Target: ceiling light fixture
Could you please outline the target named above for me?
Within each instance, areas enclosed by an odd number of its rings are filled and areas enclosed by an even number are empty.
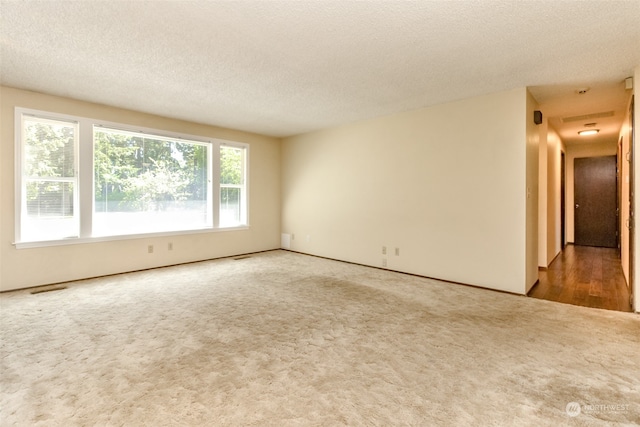
[[[599,131],[599,129],[591,129],[587,130],[580,131],[577,133],[581,136],[585,136],[594,135],[598,133]]]

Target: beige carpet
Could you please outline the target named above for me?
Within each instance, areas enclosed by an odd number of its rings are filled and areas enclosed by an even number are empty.
[[[116,426],[263,425],[436,426],[482,426],[637,425],[640,419],[640,315],[577,307],[447,283],[281,251],[272,251],[237,260],[226,259],[71,283],[63,290],[36,294],[24,291],[0,294],[2,353],[0,417],[2,426]]]

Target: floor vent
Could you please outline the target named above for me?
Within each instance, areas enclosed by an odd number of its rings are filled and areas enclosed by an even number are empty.
[[[41,288],[33,290],[29,293],[34,294],[36,294],[54,291],[58,291],[60,290],[67,289],[67,287],[65,286],[55,286],[53,287]]]

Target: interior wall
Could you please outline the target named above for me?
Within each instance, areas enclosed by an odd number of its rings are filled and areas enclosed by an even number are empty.
[[[280,139],[177,120],[6,87],[0,87],[0,213],[0,287],[2,291],[156,267],[279,248],[280,244]],[[196,233],[190,234],[24,249],[17,249],[13,246],[15,209],[14,200],[14,107],[21,107],[91,118],[176,132],[248,143],[250,147],[249,191],[250,225],[247,229]],[[154,254],[147,253],[147,245],[155,245]],[[168,242],[173,242],[173,250],[168,250]]]
[[[564,145],[556,131],[549,125],[545,118],[541,127],[540,157],[539,162],[540,166],[539,215],[539,267],[546,268],[562,250],[561,234],[561,154],[564,149]]]
[[[537,241],[537,138],[529,137],[533,113],[526,114],[532,106],[525,87],[513,90],[474,98],[284,139],[282,149],[282,229],[291,250],[348,261],[400,271],[522,294],[526,293],[529,265],[533,265],[537,280],[537,247],[527,265],[527,252]],[[527,159],[534,150],[535,158]]]
[[[549,175],[548,168],[548,141],[547,143],[549,126],[547,118],[543,116],[543,121],[539,126],[540,133],[539,148],[539,179],[538,224],[538,267],[548,267],[547,247],[548,229],[547,223],[548,187],[547,183]]]
[[[526,212],[525,216],[526,228],[526,240],[525,263],[526,272],[525,293],[529,291],[538,281],[539,212],[538,208],[539,198],[539,159],[541,132],[539,125],[536,125],[533,120],[534,111],[539,109],[539,106],[527,89],[526,94],[526,115],[525,113],[526,137],[525,171],[526,177]]]
[[[630,119],[629,108],[631,101],[630,97],[626,115],[619,135],[621,159],[619,166],[620,185],[621,189],[620,193],[620,222],[619,226],[622,268],[627,284],[631,285],[629,271],[630,261],[629,240],[630,234],[627,226],[629,219],[630,164],[628,160],[628,154],[630,151]]]
[[[580,144],[573,144],[567,145],[566,158],[566,235],[568,243],[575,243],[574,224],[574,208],[575,204],[574,195],[574,159],[579,158],[617,155],[617,141],[613,140],[612,141]]]
[[[566,150],[560,137],[554,129],[549,127],[547,134],[547,162],[548,166],[547,193],[548,197],[547,208],[547,266],[552,262],[562,249],[561,193],[561,170],[562,152]]]

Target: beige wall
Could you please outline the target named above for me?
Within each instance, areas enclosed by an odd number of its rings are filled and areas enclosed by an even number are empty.
[[[285,139],[282,148],[282,232],[291,235],[291,250],[380,267],[385,259],[389,269],[523,294],[537,275],[537,139],[531,135],[533,104],[524,87],[513,90],[362,122]],[[382,255],[382,245],[387,247],[387,255]],[[534,248],[530,261],[525,257]],[[527,199],[527,186],[532,195]]]
[[[539,157],[540,172],[539,205],[539,251],[538,266],[546,268],[561,251],[561,154],[564,150],[564,146],[557,132],[549,126],[546,117],[540,127],[541,135]]]
[[[574,243],[574,208],[575,204],[574,199],[574,160],[577,158],[607,156],[616,155],[617,151],[617,143],[615,140],[610,142],[588,143],[578,145],[572,144],[567,146],[566,159],[566,222],[567,242]]]
[[[547,234],[546,245],[547,267],[562,250],[561,196],[561,170],[562,152],[565,150],[563,142],[553,128],[549,128],[547,135],[547,213]]]
[[[526,283],[525,294],[534,286],[538,279],[538,263],[539,213],[538,208],[539,198],[539,158],[541,134],[540,127],[533,122],[534,111],[539,108],[538,104],[530,93],[526,90],[526,120],[522,119],[526,124],[526,257]]]
[[[547,267],[547,256],[546,245],[548,234],[547,219],[548,193],[547,195],[548,167],[548,160],[547,151],[548,153],[547,135],[549,126],[547,118],[544,116],[543,123],[539,125],[540,134],[539,149],[539,180],[538,223],[538,267]]]
[[[0,272],[0,290],[8,290],[174,264],[271,249],[280,248],[280,140],[273,138],[166,118],[5,87],[0,87]],[[28,249],[16,249],[12,243],[14,239],[14,110],[16,106],[79,116],[176,132],[248,143],[250,147],[250,226],[247,230],[223,231],[191,234]],[[153,254],[148,254],[146,249],[149,244],[156,246]],[[173,242],[173,251],[168,251],[168,242]]]
[[[619,172],[621,189],[620,212],[620,239],[622,268],[627,284],[630,284],[629,267],[629,239],[630,235],[628,227],[629,213],[629,202],[630,164],[627,155],[630,150],[630,119],[629,108],[627,108],[627,113],[624,119],[623,125],[620,132],[619,142],[620,146],[621,160],[619,167]],[[629,99],[629,107],[631,100],[631,96]]]

